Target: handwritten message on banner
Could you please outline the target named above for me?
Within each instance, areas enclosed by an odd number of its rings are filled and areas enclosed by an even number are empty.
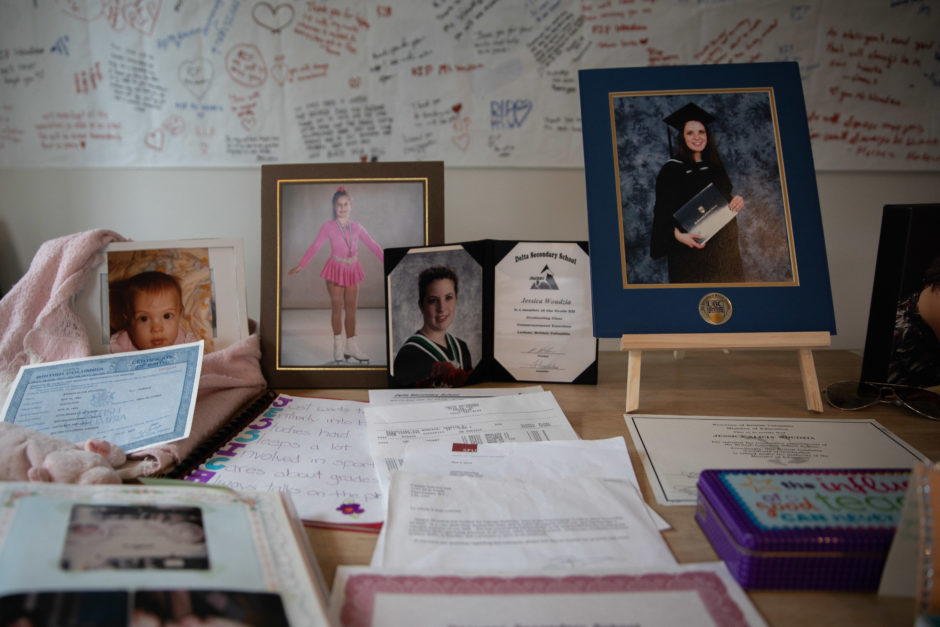
[[[323,162],[389,160],[443,160],[450,166],[583,167],[577,71],[584,68],[791,61],[800,62],[817,169],[940,170],[940,0],[847,0],[788,2],[753,0],[433,0],[398,2],[297,0],[44,0],[0,4],[0,166],[239,166],[278,162]]]

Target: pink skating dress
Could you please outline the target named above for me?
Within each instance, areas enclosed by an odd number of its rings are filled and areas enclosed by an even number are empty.
[[[360,241],[375,254],[380,261],[384,260],[383,250],[369,235],[365,228],[360,223],[351,221],[345,227],[341,227],[336,220],[330,220],[322,226],[317,236],[306,252],[299,264],[301,268],[305,267],[325,242],[329,240],[331,253],[320,275],[323,278],[342,286],[357,285],[366,276],[358,258],[358,246]]]

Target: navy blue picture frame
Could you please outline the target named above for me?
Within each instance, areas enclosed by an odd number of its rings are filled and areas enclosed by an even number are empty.
[[[594,331],[596,337],[619,337],[626,334],[786,332],[836,331],[824,237],[807,118],[798,64],[791,62],[749,64],[592,69],[579,71],[591,267]],[[719,140],[726,169],[735,183],[735,192],[747,197],[740,219],[747,278],[743,282],[670,284],[661,264],[646,263],[649,253],[643,230],[650,228],[657,172],[671,156],[664,116],[685,102],[695,102],[719,118],[708,127]],[[719,323],[700,311],[703,302],[716,292],[727,298],[728,310]],[[747,216],[751,235],[743,228],[746,212],[756,206],[761,209]]]

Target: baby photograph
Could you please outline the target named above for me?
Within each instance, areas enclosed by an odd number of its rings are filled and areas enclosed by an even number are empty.
[[[203,339],[205,353],[214,351],[217,332],[212,276],[208,248],[173,248],[118,251],[110,251],[107,255],[108,277],[108,313],[110,344],[110,352],[114,353],[165,347]]]

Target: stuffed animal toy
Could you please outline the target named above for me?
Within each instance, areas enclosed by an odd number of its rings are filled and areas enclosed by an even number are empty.
[[[122,479],[116,469],[126,462],[126,455],[121,448],[102,440],[90,439],[83,446],[15,424],[0,422],[0,481],[32,481],[88,484],[121,483]]]

